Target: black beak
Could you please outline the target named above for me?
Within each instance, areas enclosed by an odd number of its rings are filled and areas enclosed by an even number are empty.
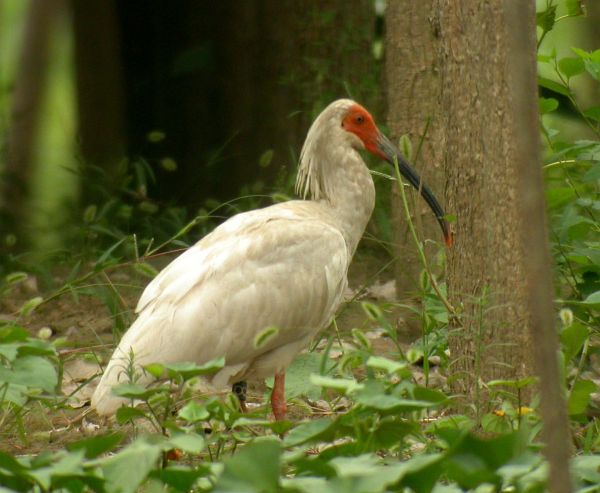
[[[399,151],[389,140],[385,135],[379,134],[377,142],[377,146],[385,160],[394,166],[395,161],[397,161],[400,173],[415,189],[419,191],[435,215],[444,235],[445,243],[448,247],[453,245],[453,236],[450,230],[448,222],[444,219],[445,214],[443,209],[429,187],[423,182],[416,171],[402,156]]]

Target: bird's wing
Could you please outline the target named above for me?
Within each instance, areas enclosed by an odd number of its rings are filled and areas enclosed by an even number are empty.
[[[228,366],[248,364],[265,353],[286,345],[297,346],[298,341],[306,340],[330,321],[342,298],[350,256],[342,234],[330,221],[307,217],[284,208],[275,207],[236,216],[228,221],[168,265],[145,290],[138,305],[139,317],[124,336],[105,372],[106,383],[116,380],[107,376],[116,364],[123,366],[123,360],[133,351],[137,363],[188,361],[201,363],[224,355]],[[263,344],[258,344],[257,337],[271,326],[276,333]]]

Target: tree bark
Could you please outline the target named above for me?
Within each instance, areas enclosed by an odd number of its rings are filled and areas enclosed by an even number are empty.
[[[442,84],[440,99],[443,110],[440,122],[444,129],[442,144],[444,151],[443,160],[447,178],[447,211],[458,216],[455,225],[455,246],[448,250],[448,282],[450,298],[454,306],[461,307],[461,327],[452,331],[450,343],[455,392],[464,397],[464,405],[472,404],[479,413],[486,413],[492,405],[485,383],[495,379],[519,379],[533,374],[533,360],[528,328],[530,314],[527,303],[527,287],[524,279],[525,257],[520,235],[521,216],[519,198],[519,159],[516,141],[518,132],[511,104],[511,94],[507,82],[513,69],[510,64],[512,27],[503,25],[504,7],[502,2],[479,3],[462,1],[436,0],[434,7],[439,14],[438,23],[441,46],[439,66]]]
[[[0,212],[4,233],[14,233],[18,239],[20,248],[25,247],[28,241],[27,234],[27,213],[30,190],[32,159],[39,121],[39,114],[43,98],[46,78],[50,40],[55,21],[64,6],[63,0],[32,0],[27,15],[17,73],[15,81],[7,143],[7,158],[0,188]],[[6,247],[3,240],[0,250]]]
[[[515,2],[506,2],[505,28],[510,32],[508,49],[511,54],[510,65],[506,65],[509,76],[508,87],[511,98],[511,118],[514,122],[514,147],[513,162],[518,179],[517,193],[519,198],[520,212],[519,220],[521,251],[525,252],[523,267],[526,295],[523,301],[526,305],[530,335],[533,342],[535,365],[540,379],[541,401],[541,412],[544,425],[545,455],[550,465],[549,492],[566,493],[572,491],[569,473],[569,446],[570,441],[565,401],[560,384],[561,378],[558,362],[558,343],[553,302],[553,284],[547,234],[541,165],[539,118],[536,101],[537,96],[535,4],[519,5]]]
[[[386,9],[385,34],[385,65],[387,121],[392,138],[396,141],[402,134],[408,134],[415,154],[422,138],[421,153],[413,163],[426,183],[433,189],[438,197],[442,198],[445,181],[442,163],[443,153],[442,143],[444,130],[441,119],[441,109],[439,97],[441,91],[440,60],[438,56],[440,45],[436,26],[439,14],[434,7],[436,2],[432,0],[417,2],[405,0],[389,2]],[[422,268],[412,237],[409,232],[403,206],[395,186],[392,201],[392,214],[394,250],[398,260],[395,265],[395,274],[397,290],[401,298],[410,297],[415,291]],[[439,226],[425,203],[411,190],[414,205],[412,219],[418,227],[423,238],[439,239]],[[429,255],[438,248],[428,242],[425,249]]]

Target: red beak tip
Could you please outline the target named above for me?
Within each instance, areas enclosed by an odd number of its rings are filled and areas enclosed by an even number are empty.
[[[447,247],[452,247],[454,243],[454,234],[451,232],[449,232],[445,237],[445,239],[444,240]]]

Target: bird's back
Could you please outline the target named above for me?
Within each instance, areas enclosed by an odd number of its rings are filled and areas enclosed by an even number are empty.
[[[284,369],[314,334],[328,324],[342,299],[351,253],[333,215],[321,204],[308,201],[293,201],[237,215],[224,223],[171,263],[147,286],[138,303],[138,318],[122,338],[109,363],[92,399],[92,404],[100,414],[113,413],[122,401],[111,395],[110,388],[117,383],[126,381],[124,370],[132,352],[135,365],[145,365],[154,362],[192,361],[201,364],[218,357],[225,356],[226,366],[215,379],[219,385],[249,377],[264,377]],[[256,344],[256,337],[269,327],[275,328],[277,334],[261,345]]]

